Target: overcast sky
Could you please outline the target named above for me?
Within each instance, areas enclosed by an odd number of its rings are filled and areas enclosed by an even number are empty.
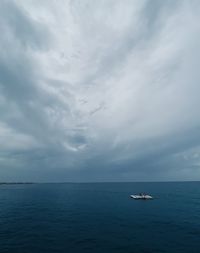
[[[0,0],[0,177],[0,181],[127,181],[200,180],[200,10],[200,1],[196,0],[78,0],[28,0],[24,1]]]

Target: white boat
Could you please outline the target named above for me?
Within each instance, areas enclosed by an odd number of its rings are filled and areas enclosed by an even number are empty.
[[[145,194],[140,194],[138,195],[130,195],[130,197],[136,200],[148,200],[153,199],[153,197],[149,195]]]

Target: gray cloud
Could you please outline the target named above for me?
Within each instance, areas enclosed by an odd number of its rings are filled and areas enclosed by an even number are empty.
[[[0,31],[1,35],[0,46],[0,175],[3,180],[64,181],[102,181],[163,180],[194,180],[200,177],[199,129],[200,125],[199,100],[199,84],[200,76],[198,68],[200,53],[199,19],[200,5],[198,1],[134,1],[130,0],[120,1],[42,1],[1,1],[0,6]]]

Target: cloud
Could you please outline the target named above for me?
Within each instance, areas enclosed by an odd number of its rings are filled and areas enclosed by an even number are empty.
[[[142,180],[173,180],[199,179],[199,143],[200,139],[199,130],[200,123],[199,106],[199,84],[200,76],[198,68],[200,38],[198,25],[199,21],[200,5],[198,1],[134,1],[130,0],[88,1],[29,1],[24,2],[12,1],[1,1],[0,6],[0,29],[1,35],[0,52],[0,174],[3,180],[69,181]]]

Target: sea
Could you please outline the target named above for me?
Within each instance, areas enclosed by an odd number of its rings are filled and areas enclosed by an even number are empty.
[[[161,182],[149,183],[80,183],[10,184],[0,185],[0,253],[90,253],[118,253],[200,253],[200,182]],[[154,200],[135,200],[130,198],[130,194],[136,194],[141,192],[145,192],[154,196]]]

